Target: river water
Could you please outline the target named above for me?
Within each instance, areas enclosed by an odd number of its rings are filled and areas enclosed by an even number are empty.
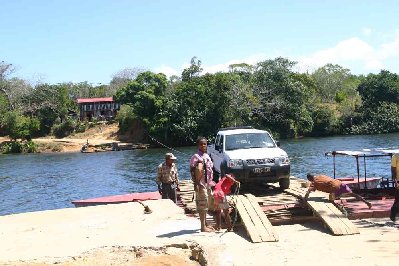
[[[163,149],[149,149],[85,154],[79,153],[36,154],[16,155],[0,155],[0,215],[63,208],[74,207],[71,201],[81,199],[146,191],[153,191],[157,189],[155,184],[156,170],[159,163],[163,162],[164,154],[171,150]],[[344,136],[320,138],[309,138],[281,141],[281,148],[287,151],[291,161],[291,174],[301,178],[306,178],[306,172],[321,173],[333,175],[332,158],[324,156],[325,152],[333,150],[353,150],[367,148],[399,148],[399,133],[394,134],[355,136]],[[191,156],[195,151],[196,147],[181,147],[172,151],[178,159],[176,161],[181,179],[189,179],[188,165]],[[389,157],[367,160],[367,176],[375,176],[390,177]],[[356,164],[354,158],[339,158],[336,162],[338,166],[337,175],[342,176],[356,175]],[[361,168],[362,175],[364,170]]]

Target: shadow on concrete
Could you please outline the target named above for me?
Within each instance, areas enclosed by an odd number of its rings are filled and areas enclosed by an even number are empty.
[[[158,235],[157,237],[161,238],[168,237],[168,238],[184,235],[192,234],[200,232],[200,230],[198,229],[194,230],[183,230],[172,232],[166,234]]]

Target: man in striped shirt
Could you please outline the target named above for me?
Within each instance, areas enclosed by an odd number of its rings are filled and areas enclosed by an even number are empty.
[[[159,165],[157,171],[157,175],[156,182],[158,186],[158,192],[162,195],[162,199],[170,199],[176,203],[177,201],[177,197],[176,190],[179,190],[179,184],[178,173],[177,168],[175,164],[176,157],[171,153],[165,153],[165,162]]]
[[[215,186],[213,179],[213,165],[212,161],[210,157],[207,153],[207,139],[204,137],[199,137],[196,142],[198,150],[192,157],[190,161],[190,171],[191,175],[194,185],[195,196],[196,202],[196,207],[199,214],[201,227],[201,232],[211,232],[215,230],[211,227],[206,224],[206,215],[211,205],[213,208],[213,203],[211,204],[213,198],[211,190],[211,187]]]

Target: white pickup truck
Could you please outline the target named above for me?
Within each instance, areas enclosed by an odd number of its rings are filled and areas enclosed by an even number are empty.
[[[279,147],[279,143],[274,140],[269,132],[262,130],[254,129],[250,127],[238,127],[236,128],[225,128],[218,131],[214,144],[208,145],[208,152],[214,164],[214,171],[216,176],[222,176],[227,173],[233,173],[237,179],[244,185],[250,183],[269,183],[278,182],[281,189],[289,188],[290,182],[290,162],[287,153]]]

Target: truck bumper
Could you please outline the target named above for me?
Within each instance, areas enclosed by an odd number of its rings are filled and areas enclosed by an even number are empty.
[[[274,166],[266,166],[262,165],[262,166],[256,165],[258,166],[246,166],[242,169],[238,169],[230,168],[227,169],[227,173],[231,173],[235,176],[238,181],[248,183],[272,183],[277,182],[281,179],[290,177],[290,165]]]

